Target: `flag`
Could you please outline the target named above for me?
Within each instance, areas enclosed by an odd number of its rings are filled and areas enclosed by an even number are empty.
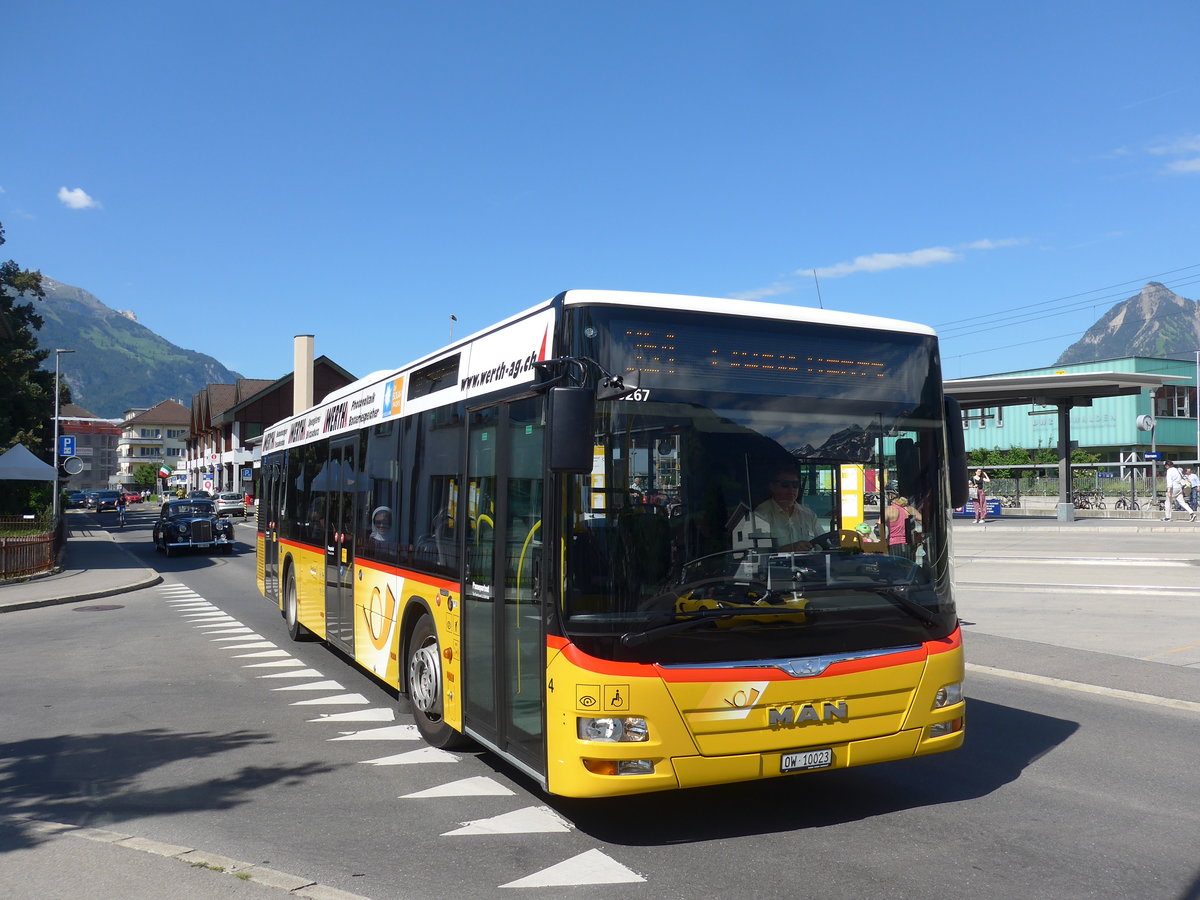
[[[172,468],[165,464],[160,467],[158,471],[159,477],[166,478],[170,476],[172,472]]]

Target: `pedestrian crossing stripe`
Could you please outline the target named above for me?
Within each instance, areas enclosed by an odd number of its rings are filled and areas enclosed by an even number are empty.
[[[402,796],[398,799],[413,799],[482,796],[512,796],[516,793],[488,776],[476,776],[462,779],[442,785],[408,794]]]
[[[459,762],[461,757],[433,747],[427,747],[422,749],[374,759],[360,761],[360,764],[383,766],[436,763],[444,763]]]

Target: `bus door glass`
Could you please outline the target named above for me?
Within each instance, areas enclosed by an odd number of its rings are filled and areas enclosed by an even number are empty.
[[[321,480],[326,491],[327,526],[325,547],[326,563],[326,627],[328,640],[353,652],[353,599],[355,496],[357,482],[359,437],[331,444],[327,463]]]
[[[467,537],[468,566],[464,574],[464,638],[465,722],[479,734],[541,773],[544,768],[542,745],[543,636],[541,631],[543,398],[533,397],[472,412],[470,419],[468,463],[468,508],[471,524]]]

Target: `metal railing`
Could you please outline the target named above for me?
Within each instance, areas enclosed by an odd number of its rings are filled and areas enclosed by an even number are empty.
[[[62,521],[55,527],[46,519],[29,520],[22,517],[0,517],[0,580],[8,580],[44,573],[54,568],[62,539]]]

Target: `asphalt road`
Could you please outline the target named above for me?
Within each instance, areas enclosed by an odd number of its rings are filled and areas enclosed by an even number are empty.
[[[1191,592],[1196,566],[1164,562],[1190,559],[1193,536],[1138,542],[1138,536],[1050,538],[982,529],[958,539],[960,601],[970,665],[967,745],[955,754],[751,784],[604,801],[572,801],[544,796],[522,775],[485,752],[437,754],[415,739],[391,692],[320,644],[288,642],[281,617],[255,592],[252,526],[237,526],[243,546],[233,557],[190,555],[168,560],[152,552],[145,512],[119,536],[124,545],[164,574],[163,585],[108,600],[5,615],[0,640],[0,798],[4,807],[48,820],[92,825],[253,861],[378,900],[519,893],[587,898],[746,897],[1200,897],[1200,782],[1192,765],[1200,732],[1199,592]],[[0,853],[0,884],[38,886],[37,857]],[[1123,564],[1099,563],[1119,549]],[[20,833],[5,835],[4,846],[20,845]],[[1071,554],[1094,562],[1062,563]]]

